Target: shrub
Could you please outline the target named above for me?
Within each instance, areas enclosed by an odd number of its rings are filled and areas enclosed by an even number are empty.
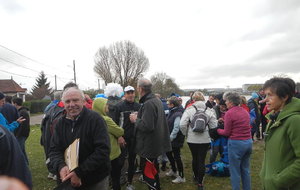
[[[30,113],[34,113],[43,112],[46,107],[51,101],[52,100],[34,100],[30,101],[27,101],[23,103],[23,106],[28,108],[30,111]]]

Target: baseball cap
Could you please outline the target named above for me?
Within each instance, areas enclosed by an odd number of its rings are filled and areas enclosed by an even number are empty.
[[[135,91],[134,87],[130,86],[128,86],[124,88],[124,92],[133,91]]]

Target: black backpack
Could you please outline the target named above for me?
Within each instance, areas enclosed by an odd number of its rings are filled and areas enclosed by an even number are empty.
[[[206,129],[206,127],[208,124],[209,120],[207,114],[204,112],[207,110],[207,106],[204,111],[200,110],[199,111],[195,105],[191,105],[196,109],[196,113],[195,113],[191,122],[191,125],[190,125],[193,132],[203,133]]]

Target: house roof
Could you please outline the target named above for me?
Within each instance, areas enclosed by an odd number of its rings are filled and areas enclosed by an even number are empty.
[[[3,79],[5,80],[0,80],[0,91],[3,93],[11,93],[20,92],[24,92],[28,89],[20,87],[21,86],[17,84],[14,80],[10,79]]]

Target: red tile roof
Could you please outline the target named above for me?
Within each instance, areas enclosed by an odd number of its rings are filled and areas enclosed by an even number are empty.
[[[4,93],[9,93],[20,92],[24,92],[28,89],[20,87],[15,81],[11,79],[6,79],[8,80],[0,80],[0,91]]]

